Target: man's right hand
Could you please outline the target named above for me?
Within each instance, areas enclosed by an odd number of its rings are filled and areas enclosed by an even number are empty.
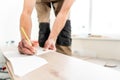
[[[24,39],[20,41],[18,45],[18,49],[21,54],[26,54],[30,55],[35,54],[36,51],[34,46],[29,45],[29,42],[26,40]],[[34,43],[31,44],[34,45]]]

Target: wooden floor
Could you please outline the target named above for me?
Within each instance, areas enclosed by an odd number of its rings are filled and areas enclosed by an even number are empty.
[[[102,59],[90,57],[83,56],[85,57],[82,56],[82,58],[79,54],[78,56],[78,52],[77,54],[73,54],[73,58],[74,57],[85,60],[86,61],[94,63],[102,66],[107,67],[120,71],[120,61],[114,60],[112,60],[108,59],[110,60],[106,59]],[[4,73],[0,72],[0,78],[3,78],[1,77],[5,78],[9,78],[9,75],[6,73]],[[0,54],[0,65],[4,65],[5,61],[3,56]],[[112,65],[110,66],[104,66],[107,64]],[[11,79],[7,79],[5,80],[9,80]]]
[[[107,59],[95,58],[87,56],[82,56],[82,57],[77,53],[76,55],[74,52],[73,57],[74,57],[85,60],[86,61],[94,63],[102,66],[105,67],[111,68],[116,70],[120,71],[120,61],[119,60]]]

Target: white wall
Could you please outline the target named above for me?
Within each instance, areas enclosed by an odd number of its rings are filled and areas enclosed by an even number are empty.
[[[0,44],[3,44],[7,41],[13,40],[18,42],[20,40],[19,27],[19,23],[20,15],[22,11],[23,4],[23,0],[2,0],[0,3]],[[32,39],[36,39],[38,34],[38,31],[35,30],[39,30],[34,28],[38,28],[37,18],[36,17],[35,19],[36,15],[35,9],[32,15],[32,19],[34,24],[33,23],[33,28]]]
[[[4,0],[0,2],[0,43],[4,43],[2,42],[9,40],[19,39],[19,34],[18,30],[19,22],[18,23],[19,17],[18,17],[20,13],[20,7],[18,6],[20,6],[22,2],[14,0],[10,0],[12,1],[8,0],[7,1],[5,0]]]
[[[72,46],[73,52],[77,53],[77,55],[82,56],[86,56],[99,58],[112,59],[120,60],[120,41],[116,39],[102,38],[96,38],[98,39],[92,38],[73,38],[73,41]]]
[[[88,34],[89,30],[90,21],[89,23],[90,15],[90,0],[75,0],[75,1],[71,9],[70,17],[71,19],[72,33],[73,35]]]
[[[119,35],[120,38],[120,3],[119,5],[120,1],[120,0],[91,0],[92,2],[92,22],[91,20],[92,24],[91,22],[92,26],[92,33],[94,34],[109,35]]]

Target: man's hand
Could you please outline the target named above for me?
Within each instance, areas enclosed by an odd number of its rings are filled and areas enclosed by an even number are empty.
[[[35,49],[35,45],[36,44],[32,43],[32,46],[28,44],[30,43],[26,40],[24,39],[19,42],[18,49],[21,54],[26,54],[30,55],[35,54],[36,50]]]
[[[46,50],[52,50],[56,51],[56,46],[55,45],[56,41],[52,39],[48,39],[45,43],[44,48]]]

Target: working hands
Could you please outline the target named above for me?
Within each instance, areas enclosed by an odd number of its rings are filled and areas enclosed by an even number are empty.
[[[46,50],[51,50],[56,51],[56,46],[55,45],[56,41],[52,39],[48,39],[45,43],[44,48]]]
[[[32,42],[32,45],[30,45],[28,41],[24,39],[20,41],[18,45],[18,49],[21,54],[24,54],[31,55],[35,54],[36,50],[36,46],[37,46],[39,45],[35,43],[37,42]],[[55,41],[53,39],[49,39],[45,42],[44,49],[45,50],[51,50],[56,51]]]
[[[35,48],[36,46],[36,42],[31,42],[32,44],[31,46],[28,41],[25,39],[24,39],[20,41],[18,45],[18,49],[21,54],[26,54],[31,55],[35,54],[36,50]]]

